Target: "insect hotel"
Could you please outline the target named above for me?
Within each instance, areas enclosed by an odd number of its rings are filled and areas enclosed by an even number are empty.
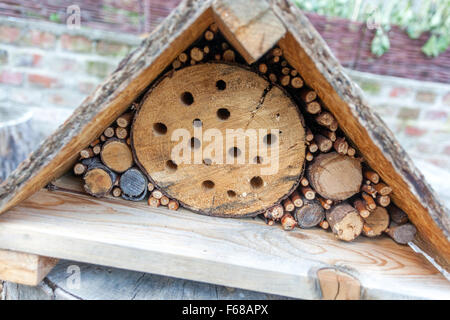
[[[306,299],[450,298],[450,284],[443,275],[450,270],[449,215],[380,118],[368,106],[360,90],[350,79],[306,17],[288,1],[184,1],[82,104],[67,121],[23,162],[0,187],[0,279],[36,286],[60,258],[158,274]]]

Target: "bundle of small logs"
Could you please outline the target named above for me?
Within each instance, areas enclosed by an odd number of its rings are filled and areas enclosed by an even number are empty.
[[[326,108],[316,92],[307,85],[299,73],[284,59],[282,49],[275,47],[257,62],[249,66],[252,70],[268,81],[281,87],[292,97],[303,115],[306,126],[305,138],[306,148],[306,160],[305,171],[297,188],[260,216],[269,226],[279,222],[284,230],[319,227],[326,230],[330,229],[339,240],[352,241],[361,234],[367,237],[374,237],[386,234],[398,243],[405,244],[414,239],[416,230],[404,212],[393,204],[390,197],[392,190],[380,177],[378,173],[372,170],[358,153],[357,148],[346,137],[335,118]],[[133,201],[140,201],[146,198],[150,206],[155,207],[163,205],[175,211],[179,206],[177,199],[170,199],[151,183],[137,165],[135,156],[130,145],[130,135],[131,125],[141,98],[103,132],[101,136],[80,153],[80,161],[73,167],[75,175],[83,175],[85,192],[97,197],[110,195]],[[176,58],[166,72],[210,61],[220,61],[245,65],[245,60],[229,45],[214,23],[197,42]],[[155,130],[164,134],[167,129],[162,123]],[[228,197],[236,197],[235,191],[229,191]],[[168,161],[168,166],[178,167],[175,163]]]
[[[305,139],[307,144],[305,176],[301,179],[299,188],[279,204],[264,213],[263,218],[267,224],[272,225],[279,220],[284,230],[291,230],[296,226],[303,228],[319,227],[331,230],[339,240],[352,241],[361,234],[367,237],[375,237],[385,233],[398,243],[405,244],[413,240],[417,229],[410,223],[406,214],[392,203],[390,198],[391,188],[381,180],[379,175],[371,169],[357,153],[356,148],[346,138],[332,114],[326,109],[315,91],[307,86],[297,71],[287,63],[280,48],[275,48],[254,66],[259,72],[266,75],[271,81],[284,87],[294,98],[304,114],[307,130]]]
[[[80,152],[80,161],[75,164],[73,170],[75,175],[83,176],[84,184],[84,188],[86,192],[96,197],[104,197],[110,195],[132,201],[140,201],[148,197],[148,204],[153,207],[157,207],[161,205],[165,206],[172,210],[177,210],[179,206],[178,200],[170,199],[166,196],[151,183],[140,169],[136,167],[131,148],[129,135],[131,123],[137,106],[133,104],[128,111],[120,116],[115,123],[108,127],[99,138],[93,141],[89,146]]]

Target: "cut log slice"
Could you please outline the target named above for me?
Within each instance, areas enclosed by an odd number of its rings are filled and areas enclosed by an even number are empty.
[[[316,192],[326,199],[337,200],[344,200],[349,198],[359,192],[363,178],[362,173],[361,165],[360,161],[351,157],[339,154],[335,152],[325,154],[321,154],[314,159],[307,171],[308,180]]]
[[[334,207],[326,212],[326,218],[333,232],[338,239],[345,241],[351,241],[358,237],[361,233],[363,228],[363,221],[357,210],[345,202]]]
[[[296,105],[283,89],[270,83],[259,75],[244,68],[222,63],[204,63],[178,70],[163,78],[146,94],[135,117],[131,132],[132,146],[136,161],[152,183],[170,198],[179,200],[181,205],[199,213],[218,216],[249,216],[264,212],[289,194],[296,188],[302,173],[305,156],[305,132],[303,119]]]
[[[367,218],[364,219],[364,225],[370,229],[363,229],[363,234],[369,237],[373,237],[381,235],[389,226],[389,215],[386,209],[382,207],[376,207]]]
[[[97,197],[102,197],[108,194],[111,190],[113,186],[116,176],[113,172],[106,167],[100,164],[95,164],[89,166],[88,170],[84,176],[84,189],[90,194]]]
[[[124,172],[128,169],[133,165],[133,158],[131,150],[129,146],[123,141],[118,139],[112,138],[104,143],[101,153],[101,159],[104,164],[114,171],[120,173]]]

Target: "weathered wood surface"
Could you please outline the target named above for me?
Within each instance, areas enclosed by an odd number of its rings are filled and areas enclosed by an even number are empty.
[[[213,300],[242,299],[246,300],[289,299],[285,297],[240,289],[169,277],[158,275],[82,263],[71,261],[60,261],[56,266],[38,286],[33,287],[20,285],[10,282],[4,284],[3,299],[8,300],[136,300],[178,300],[195,299]]]
[[[350,80],[323,40],[305,16],[291,3],[286,0],[270,0],[270,7],[288,31],[279,43],[289,63],[298,70],[305,80],[316,91],[323,102],[334,115],[347,136],[359,149],[372,168],[379,172],[383,180],[393,188],[393,200],[402,209],[409,214],[412,222],[418,227],[419,235],[415,242],[446,269],[450,271],[450,214],[439,202],[419,172],[379,117],[372,112],[363,97],[362,91]],[[71,168],[79,152],[101,133],[104,128],[115,120],[146,87],[186,48],[197,39],[214,19],[210,1],[191,1],[183,1],[174,12],[143,44],[124,59],[117,69],[92,95],[88,97],[69,119],[16,170],[5,183],[0,186],[0,214],[21,202],[52,180]]]
[[[274,46],[285,33],[286,29],[281,22],[274,14],[266,1],[252,0],[229,0],[225,1],[215,1],[213,7],[217,24],[224,35],[227,39],[239,52],[249,64],[253,63],[263,56],[266,52]]]
[[[262,213],[285,198],[297,187],[303,171],[305,148],[305,134],[303,117],[291,97],[279,87],[272,84],[254,72],[238,66],[221,63],[206,63],[184,68],[169,74],[148,92],[136,114],[132,129],[132,146],[136,161],[152,182],[170,198],[176,199],[186,207],[203,214],[222,216],[242,216]],[[180,130],[186,132],[182,136]]]
[[[0,247],[7,249],[20,250],[60,258],[146,272],[300,298],[317,299],[322,297],[316,275],[321,268],[332,268],[356,278],[360,282],[362,299],[417,298],[450,299],[450,284],[423,256],[415,254],[411,248],[397,244],[387,237],[376,239],[359,238],[352,244],[336,241],[333,235],[320,229],[285,231],[278,227],[268,227],[261,220],[249,218],[237,219],[226,219],[199,215],[183,210],[175,212],[164,209],[154,209],[147,206],[145,202],[130,202],[118,199],[107,199],[101,200],[84,195],[59,191],[40,191],[22,204],[0,217]]]
[[[31,286],[37,285],[50,271],[57,263],[57,259],[37,255],[28,253],[6,250],[0,249],[0,280],[13,282]]]
[[[369,164],[393,190],[392,200],[409,215],[410,219],[417,227],[419,234],[416,240],[417,244],[444,268],[450,271],[450,212],[441,204],[428,184],[396,140],[393,134],[379,117],[372,111],[364,97],[361,89],[351,81],[324,41],[303,13],[293,4],[286,0],[270,0],[271,6],[273,10],[283,23],[287,30],[286,36],[280,40],[279,45],[283,50],[286,60],[297,69],[304,79],[316,92],[326,106],[334,115],[345,134],[357,147]]]
[[[0,187],[0,213],[5,212],[39,190],[51,181],[57,178],[72,167],[80,151],[88,145],[101,134],[103,130],[120,116],[151,82],[184,50],[201,35],[204,30],[213,22],[213,17],[210,0],[192,0],[182,2],[163,23],[128,56],[122,60],[118,67],[90,96],[86,98],[69,119],[41,144]]]

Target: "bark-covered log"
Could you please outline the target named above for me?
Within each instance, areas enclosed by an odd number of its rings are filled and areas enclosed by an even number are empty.
[[[314,159],[307,171],[307,176],[310,183],[316,192],[326,199],[337,200],[344,200],[359,192],[362,181],[362,174],[360,161],[356,159],[346,156],[338,154],[335,152],[325,154],[321,154]]]
[[[404,225],[399,225],[392,221],[389,226],[389,227],[386,231],[387,234],[395,241],[400,244],[406,244],[414,240],[417,231],[415,227],[415,226],[410,223],[402,224]]]
[[[386,209],[382,207],[377,207],[368,217],[364,219],[364,225],[370,228],[369,230],[363,228],[363,234],[368,237],[373,237],[381,235],[389,226],[389,215]]]
[[[338,239],[346,241],[351,241],[358,237],[361,233],[363,228],[363,221],[357,210],[348,204],[344,202],[334,207],[326,212],[326,218],[333,232]]]
[[[407,223],[409,220],[407,214],[402,210],[393,204],[391,204],[387,207],[391,220],[397,224],[400,225]]]
[[[323,208],[320,203],[316,200],[309,200],[303,197],[303,206],[296,209],[294,215],[299,227],[302,228],[310,228],[318,225],[322,221],[323,221],[325,216],[325,212]]]

